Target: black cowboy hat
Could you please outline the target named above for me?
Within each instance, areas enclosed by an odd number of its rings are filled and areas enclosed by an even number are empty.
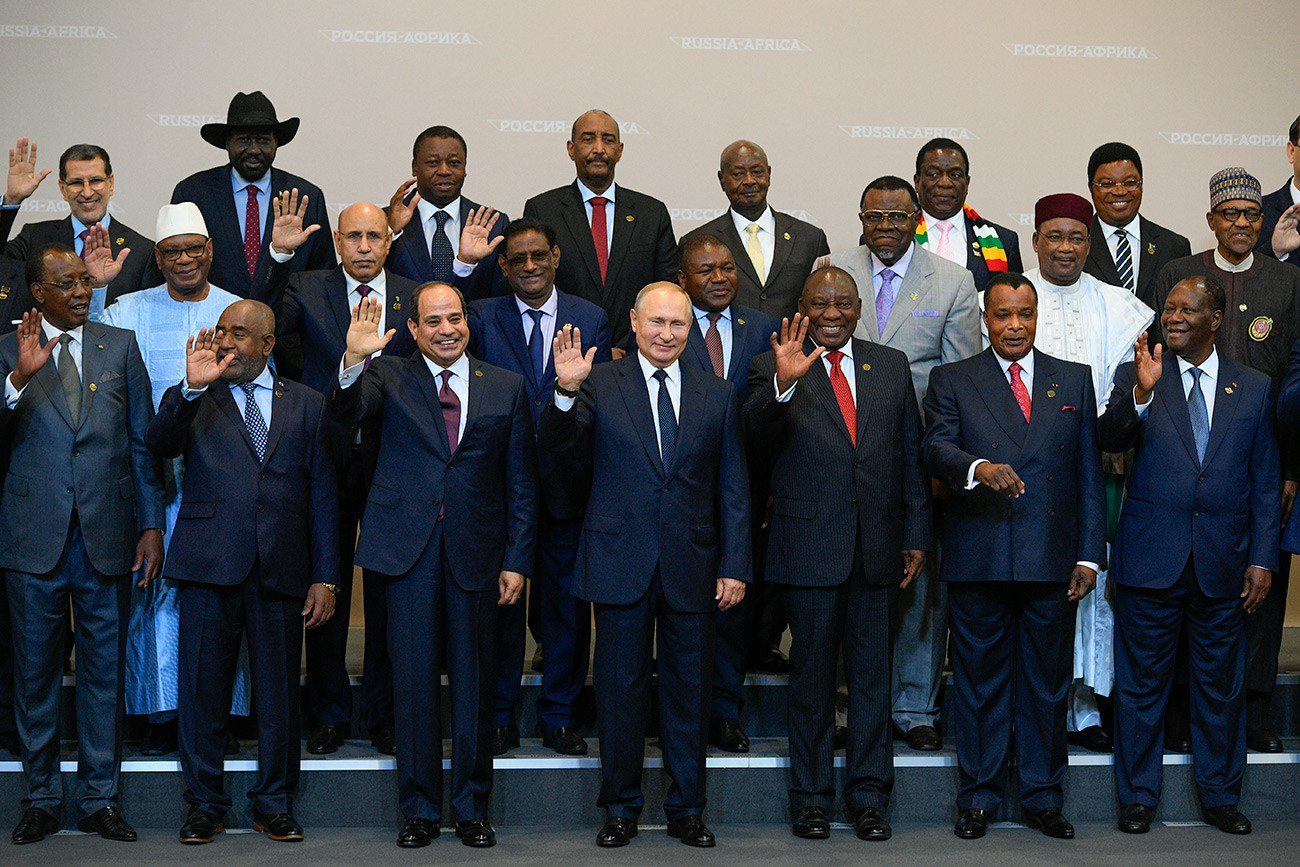
[[[228,110],[226,123],[210,123],[202,126],[200,132],[202,139],[211,145],[224,149],[228,134],[234,129],[266,127],[273,128],[278,147],[287,144],[295,137],[301,120],[295,116],[282,122],[278,120],[272,103],[260,90],[249,94],[240,92],[232,99]]]

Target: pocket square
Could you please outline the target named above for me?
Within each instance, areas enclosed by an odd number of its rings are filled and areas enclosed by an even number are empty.
[[[1066,411],[1070,411],[1077,412],[1078,411],[1077,407],[1070,405],[1063,405],[1061,409],[1064,413]]]
[[[942,311],[930,310],[915,310],[911,314],[912,316],[929,317],[938,317],[943,315]]]
[[[108,381],[113,379],[120,378],[122,374],[114,370],[109,369],[102,372],[99,378],[101,382]]]

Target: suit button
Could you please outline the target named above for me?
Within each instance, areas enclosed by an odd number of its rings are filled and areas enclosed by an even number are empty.
[[[1008,508],[1008,512],[1007,513],[1008,517],[1013,517],[1014,513],[1013,508],[1009,506]]]
[[[259,481],[264,480],[266,479],[265,473],[259,473],[258,478]]]
[[[438,499],[434,499],[432,502],[432,506],[436,506],[440,505],[440,501]]]
[[[995,442],[992,443],[992,448],[995,449],[999,448],[999,443]]]
[[[1065,444],[1062,442],[1058,444],[1058,448],[1059,450],[1063,450],[1065,448]]]
[[[541,406],[543,402],[540,398],[536,398],[538,399],[535,399],[535,406]]]
[[[856,509],[858,508],[858,502],[854,499],[851,503],[851,508]]]
[[[1052,482],[1052,476],[1053,475],[1049,474],[1046,476],[1046,480],[1050,482],[1051,480]]]
[[[73,486],[67,486],[66,488],[66,492],[69,493],[74,493],[74,489]]]
[[[266,511],[266,507],[263,505],[259,505],[257,510],[260,514]]]
[[[1199,511],[1194,511],[1193,516],[1194,517],[1199,517],[1200,513]]]
[[[663,493],[669,492],[671,486],[665,485],[661,488],[661,492],[665,492]]]
[[[74,449],[73,454],[73,456],[79,456],[80,452],[79,449]]]
[[[760,293],[760,298],[765,299],[769,296],[767,294],[765,291]]]
[[[1053,509],[1048,509],[1048,516],[1050,517],[1054,517],[1054,513],[1055,514]]]
[[[454,462],[449,462],[447,465],[447,469],[453,469],[454,467]]]
[[[1205,478],[1204,474],[1200,474],[1202,475],[1198,475],[1198,481],[1204,481]]]
[[[854,464],[854,468],[860,468],[863,461],[859,460],[855,460]]]

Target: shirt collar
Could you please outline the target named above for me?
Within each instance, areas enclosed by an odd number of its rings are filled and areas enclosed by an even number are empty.
[[[525,316],[529,310],[536,309],[545,314],[556,317],[558,309],[558,296],[554,287],[552,287],[551,293],[545,302],[537,308],[532,308],[517,296],[513,296],[520,315]]]
[[[837,350],[828,350],[823,356],[823,360],[832,351],[840,351],[850,363],[849,367],[851,368],[854,356],[852,347],[853,341],[851,337],[846,343]]]
[[[953,226],[953,233],[950,237],[950,243],[955,243],[954,238],[959,237],[964,237],[965,231],[965,223],[964,210],[959,210],[956,214],[946,220]],[[938,218],[922,210],[923,215],[927,230],[937,226],[938,222],[942,222]],[[933,239],[936,243],[938,238],[936,234]]]
[[[1099,219],[1098,221],[1102,228],[1104,236],[1108,242],[1112,239],[1117,231],[1122,228],[1126,232],[1131,244],[1136,244],[1140,239],[1140,217],[1136,215],[1127,225],[1120,227],[1113,226]]]
[[[643,354],[638,351],[637,358],[644,377],[648,384],[653,377],[656,371],[660,369],[654,366]],[[663,369],[667,376],[668,380],[672,381],[680,385],[680,364],[677,358],[669,366]]]
[[[85,224],[75,216],[71,216],[71,221],[74,238],[79,237],[81,233],[90,227]],[[111,215],[106,211],[104,217],[99,221],[98,225],[102,225],[106,230],[110,228],[111,224]]]
[[[260,374],[251,381],[257,387],[271,389],[274,387],[274,378],[271,373],[270,368],[264,366]],[[236,383],[229,383],[231,390],[241,387]]]
[[[576,182],[580,196],[584,204],[589,204],[591,199],[599,195],[604,197],[608,202],[613,203],[616,199],[616,184],[612,183],[603,193],[598,194],[592,191],[579,179]]]
[[[743,241],[747,238],[747,227],[752,223],[757,224],[760,230],[775,236],[775,217],[772,209],[769,205],[758,219],[752,221],[737,212],[732,208],[728,209],[737,232]]]
[[[458,359],[445,369],[443,367],[427,357],[421,354],[427,366],[435,378],[439,378],[444,369],[451,371],[455,377],[458,377],[468,382],[469,378],[469,358],[467,353],[462,353]]]
[[[1024,377],[1026,377],[1032,382],[1034,367],[1034,350],[1031,348],[1030,352],[1024,357],[1017,360],[1023,373]],[[1010,366],[1014,361],[1002,357],[994,350],[994,356],[997,360],[1004,374],[1008,374]]]
[[[1209,382],[1213,383],[1217,382],[1219,367],[1219,357],[1217,353],[1217,348],[1213,348],[1207,359],[1202,364],[1197,365]],[[1194,366],[1188,361],[1178,356],[1177,360],[1179,368],[1180,376],[1184,375]]]
[[[271,171],[269,167],[260,179],[250,181],[242,177],[232,165],[230,171],[233,191],[236,193],[242,193],[250,183],[256,187],[259,194],[269,194],[271,183]]]
[[[1248,271],[1254,264],[1254,255],[1253,250],[1240,264],[1233,264],[1223,257],[1217,247],[1213,251],[1214,262],[1218,268],[1229,273],[1237,273]]]
[[[885,265],[874,253],[869,251],[872,269],[872,277],[874,278],[880,275],[882,271],[888,268],[894,272],[900,280],[905,275],[916,248],[916,244],[912,241],[900,258],[891,265]]]
[[[48,319],[43,317],[42,320],[42,328],[47,340],[58,340],[62,334],[67,333],[71,335],[74,343],[81,343],[83,339],[83,330],[84,326],[77,326],[65,332],[52,324]]]
[[[449,222],[459,222],[461,210],[461,197],[458,197],[443,207],[436,206],[422,198],[417,204],[417,209],[420,215],[422,225],[427,225],[437,210],[446,211],[450,217]]]
[[[703,329],[707,327],[709,311],[703,309],[692,305],[693,312],[697,321]],[[730,305],[720,312],[720,321],[723,320],[730,322],[732,318],[732,314]]]
[[[373,293],[382,297],[385,293],[386,282],[385,271],[381,269],[376,277],[367,282]],[[350,275],[346,270],[341,268],[345,280],[346,288],[349,293],[355,292],[361,284],[358,280]]]
[[[1297,186],[1296,180],[1293,178],[1288,186],[1291,198],[1294,203],[1300,203],[1300,190]]]

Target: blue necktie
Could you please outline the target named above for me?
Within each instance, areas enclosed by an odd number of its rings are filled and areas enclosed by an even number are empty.
[[[1188,397],[1188,405],[1191,425],[1198,456],[1198,462],[1203,463],[1208,443],[1210,425],[1205,398],[1199,384],[1199,377],[1204,372],[1195,366],[1189,369],[1192,376],[1192,385]]]
[[[251,382],[239,383],[246,395],[244,418],[247,429],[254,446],[259,462],[263,460],[268,434],[266,423],[254,398],[254,392],[257,386]]]
[[[544,345],[542,333],[542,323],[543,311],[530,309],[525,312],[533,319],[533,328],[528,341],[529,352],[536,381],[540,383],[543,377],[545,365],[544,360]]]
[[[1116,265],[1123,286],[1131,292],[1135,290],[1134,272],[1131,247],[1127,239],[1127,232],[1123,229],[1117,229],[1115,233],[1117,240]]]
[[[431,256],[433,279],[436,281],[449,283],[453,276],[453,264],[454,254],[445,230],[445,226],[451,215],[445,211],[439,210],[433,216],[437,223],[431,242]]]
[[[664,370],[660,369],[653,374],[653,378],[659,382],[657,401],[662,463],[665,471],[672,465],[677,435],[677,422],[667,385],[667,376]]]

